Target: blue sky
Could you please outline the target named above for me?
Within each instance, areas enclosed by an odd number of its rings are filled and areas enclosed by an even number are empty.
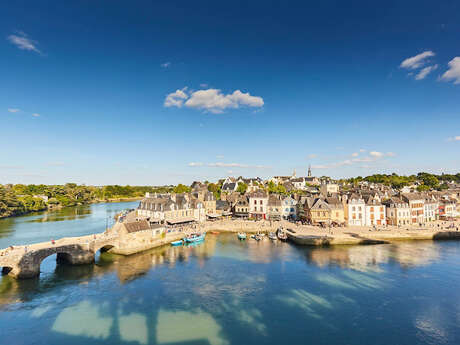
[[[259,176],[286,175],[296,169],[299,176],[311,164],[315,175],[345,177],[377,173],[460,172],[460,3],[456,1],[387,1],[380,4],[367,1],[259,1],[205,2],[170,1],[158,3],[150,1],[17,1],[0,4],[0,183],[64,183],[153,185],[216,179],[230,175]]]

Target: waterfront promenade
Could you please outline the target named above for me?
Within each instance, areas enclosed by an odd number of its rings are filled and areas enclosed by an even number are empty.
[[[222,221],[209,222],[205,224],[204,229],[218,231],[241,232],[253,233],[262,232],[271,232],[276,231],[280,226],[288,230],[287,232],[289,239],[296,243],[306,245],[337,245],[360,244],[374,244],[408,240],[431,240],[454,239],[460,239],[460,222],[446,222],[440,221],[429,223],[425,225],[414,225],[401,227],[393,226],[381,226],[377,228],[367,227],[323,227],[299,224],[286,221],[255,221],[233,220],[220,220]]]

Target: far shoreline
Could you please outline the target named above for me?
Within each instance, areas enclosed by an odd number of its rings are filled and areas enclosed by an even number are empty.
[[[115,198],[103,200],[95,200],[87,203],[83,203],[69,206],[61,206],[61,205],[53,207],[38,211],[31,211],[16,215],[4,216],[0,216],[0,220],[15,218],[37,214],[40,214],[48,212],[53,212],[68,208],[83,206],[87,206],[95,204],[113,203],[130,202],[139,201],[143,199],[143,197],[129,197],[125,198]]]

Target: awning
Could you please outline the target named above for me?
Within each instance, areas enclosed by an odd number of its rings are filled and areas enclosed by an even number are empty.
[[[184,217],[186,218],[181,218],[166,220],[167,223],[172,224],[177,224],[191,222],[195,221],[195,219],[191,217]]]

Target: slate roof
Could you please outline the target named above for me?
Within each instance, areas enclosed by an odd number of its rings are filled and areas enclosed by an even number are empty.
[[[149,223],[145,220],[141,220],[143,221],[128,222],[123,224],[126,229],[128,233],[132,233],[140,231],[149,230],[150,230],[150,228]]]

